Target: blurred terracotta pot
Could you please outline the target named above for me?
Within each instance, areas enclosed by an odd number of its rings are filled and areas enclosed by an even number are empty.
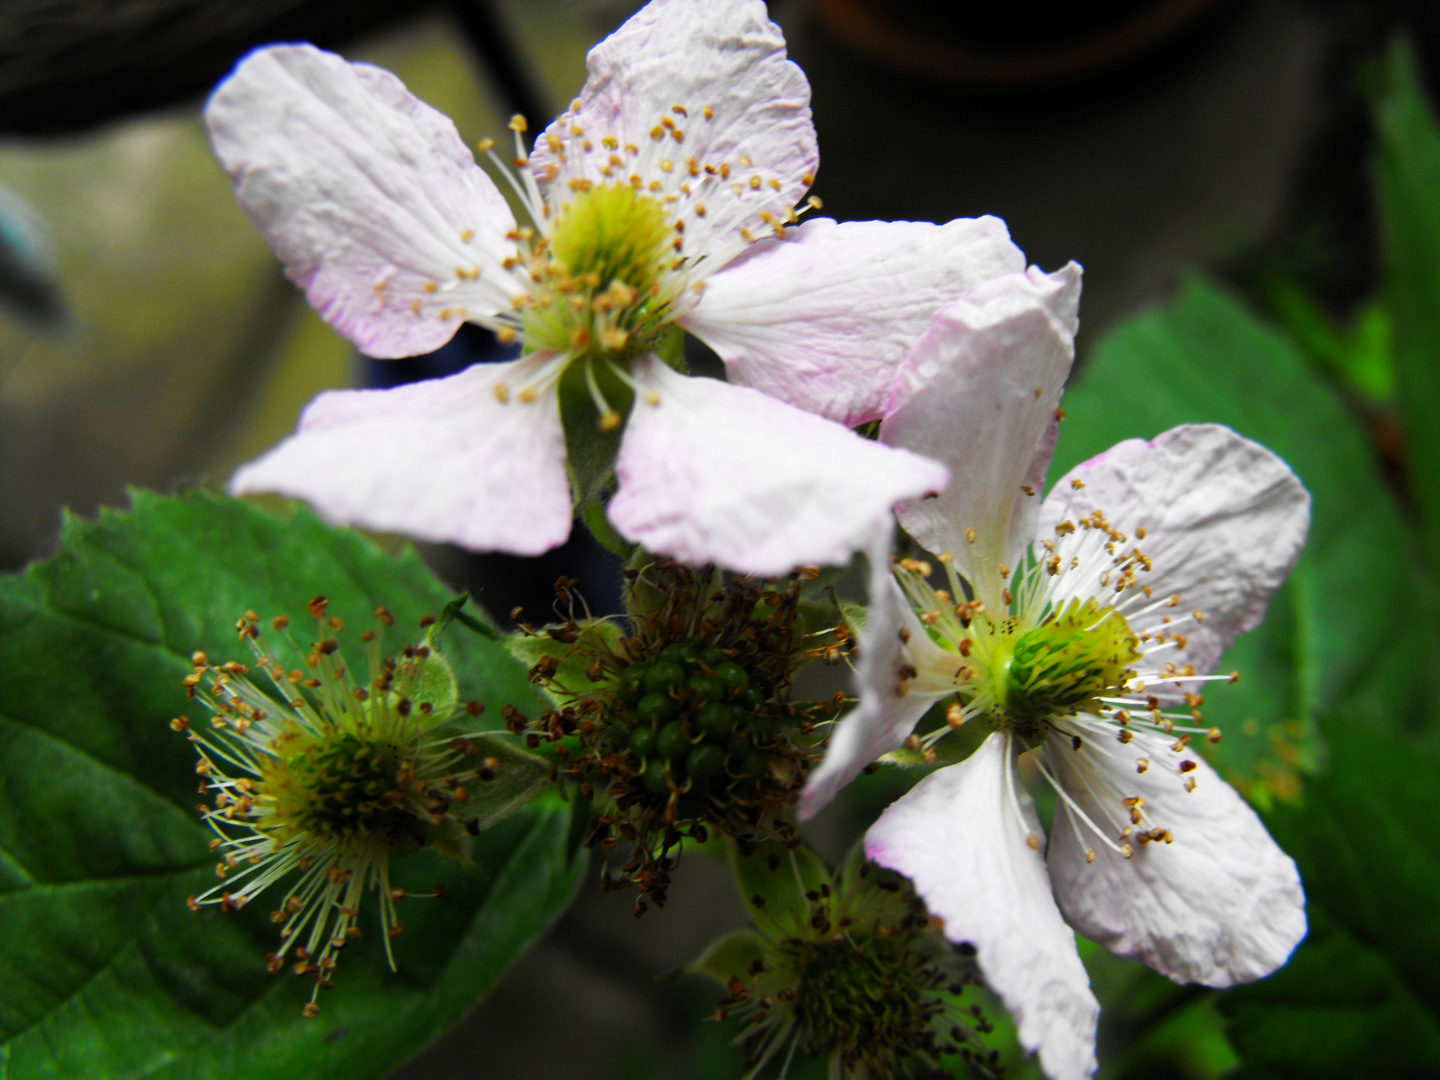
[[[1223,5],[1223,0],[1076,0],[1066,4],[976,3],[971,0],[812,0],[841,43],[871,61],[911,77],[995,89],[1025,89],[1084,79],[1142,58],[1194,26],[1204,16]]]

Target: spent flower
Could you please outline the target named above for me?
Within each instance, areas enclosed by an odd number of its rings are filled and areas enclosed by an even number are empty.
[[[318,1014],[317,991],[331,988],[340,950],[362,934],[358,911],[367,892],[375,894],[387,957],[394,968],[391,941],[403,931],[397,904],[408,895],[443,896],[443,886],[424,894],[408,893],[391,880],[392,860],[426,846],[464,859],[464,840],[515,808],[547,783],[546,766],[495,738],[472,730],[482,707],[457,699],[455,678],[432,636],[394,657],[381,654],[381,633],[394,622],[386,608],[376,610],[377,630],[362,633],[371,675],[363,682],[354,678],[338,645],[343,620],[329,615],[323,596],[309,605],[318,622],[319,638],[308,651],[296,648],[284,615],[273,620],[273,635],[304,660],[291,670],[275,651],[262,648],[258,616],[248,613],[237,622],[238,634],[254,651],[253,666],[233,661],[215,664],[198,652],[185,689],[212,713],[207,725],[177,717],[171,727],[186,732],[198,751],[202,793],[212,793],[212,805],[199,808],[214,833],[221,884],[188,901],[193,910],[212,903],[236,911],[273,886],[290,881],[271,918],[280,928],[280,946],[267,958],[271,972],[279,971],[293,952],[295,971],[316,981],[305,1015]],[[256,667],[271,687],[265,691],[248,676]]]
[[[850,651],[850,630],[841,622],[808,628],[801,607],[825,610],[802,593],[818,570],[804,567],[782,582],[764,582],[659,560],[628,572],[626,621],[590,619],[571,579],[560,579],[557,606],[567,620],[514,642],[514,651],[532,661],[531,679],[555,705],[531,723],[512,710],[506,722],[535,746],[552,743],[581,798],[596,808],[588,821],[587,842],[605,854],[602,882],[606,888],[638,887],[637,913],[665,902],[673,868],[685,843],[705,843],[712,831],[752,843],[776,837],[794,839],[793,808],[821,740],[820,726],[833,718],[845,699],[806,700],[793,696],[795,671],[813,659],[837,663]]]
[[[866,836],[869,857],[908,876],[953,940],[974,943],[982,972],[1016,1015],[1021,1040],[1057,1080],[1090,1075],[1098,1010],[1069,928],[1180,981],[1221,987],[1260,978],[1283,964],[1305,933],[1304,898],[1295,865],[1270,838],[1256,815],[1191,746],[1221,734],[1203,719],[1204,684],[1237,677],[1212,671],[1235,636],[1256,626],[1301,552],[1309,526],[1309,495],[1280,458],[1221,425],[1185,425],[1149,441],[1128,440],[1074,469],[1042,500],[1040,493],[1058,434],[1060,393],[1072,361],[1078,274],[1032,275],[991,283],[941,312],[897,379],[879,436],[948,461],[957,480],[936,498],[901,504],[899,521],[936,560],[873,558],[872,604],[861,642],[861,706],[842,722],[801,803],[810,814],[869,762],[904,745],[933,762],[957,729],[980,725],[983,740],[968,758],[929,774],[884,813]],[[1016,771],[1023,756],[1057,793],[1049,845]],[[911,733],[933,705],[949,703],[935,730]]]
[[[955,1058],[968,1064],[973,1075],[1001,1076],[997,1051],[985,1049],[980,1037],[993,1029],[968,987],[979,982],[972,951],[948,942],[907,880],[868,861],[858,846],[835,872],[797,840],[730,847],[731,864],[755,928],[721,937],[691,968],[718,979],[730,992],[715,1014],[718,1021],[738,1022],[751,1078],[775,1064],[782,1079],[797,1052],[829,1061],[829,1075],[840,1080],[869,1080],[948,1074]]]
[[[936,223],[797,221],[819,162],[806,81],[760,1],[654,0],[591,51],[581,95],[527,149],[516,117],[513,173],[488,139],[481,145],[529,221],[520,223],[447,119],[417,99],[390,73],[299,44],[255,51],[215,92],[206,110],[216,152],[237,181],[237,196],[319,312],[370,355],[395,358],[435,350],[469,320],[523,346],[521,358],[391,390],[327,392],[308,407],[296,434],[234,476],[235,491],[276,491],[308,499],[331,519],[482,549],[536,554],[565,540],[575,507],[608,497],[609,520],[625,539],[696,565],[712,561],[743,573],[782,573],[799,564],[843,562],[895,500],[944,487],[944,469],[909,452],[858,438],[846,428],[879,418],[895,370],[939,306],[979,283],[1024,268],[1023,256],[995,217]],[[710,345],[725,363],[730,381],[687,377],[670,364],[683,327]]]

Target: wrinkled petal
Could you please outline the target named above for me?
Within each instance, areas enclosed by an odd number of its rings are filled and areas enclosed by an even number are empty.
[[[572,516],[564,437],[554,392],[528,403],[513,400],[503,405],[496,397],[496,383],[517,380],[534,360],[475,365],[458,375],[382,390],[324,392],[305,410],[297,433],[236,473],[230,485],[233,493],[275,492],[309,501],[327,520],[439,542],[452,542],[473,550],[497,550],[533,556],[562,543],[568,537]]]
[[[890,568],[890,539],[893,526],[886,516],[869,551],[869,603],[861,635],[856,677],[859,705],[837,723],[820,766],[811,774],[799,800],[800,819],[813,817],[872,762],[901,746],[929,707],[954,689],[953,683],[929,684],[922,676],[936,669],[951,671],[959,660],[934,644],[895,580]],[[922,673],[911,680],[903,670],[907,665]]]
[[[372,357],[398,357],[430,352],[449,340],[465,316],[487,316],[505,307],[520,287],[500,265],[515,249],[505,236],[516,224],[501,194],[475,163],[451,121],[411,95],[394,75],[373,66],[354,64],[308,45],[285,45],[251,52],[213,95],[205,111],[215,151],[236,182],[238,200],[322,316]]]
[[[973,944],[986,982],[1000,994],[1017,1023],[1021,1045],[1038,1052],[1043,1069],[1052,1080],[1080,1080],[1095,1071],[1095,1034],[1099,1008],[1071,934],[1053,900],[1043,855],[1026,841],[1041,834],[1028,798],[1015,792],[1017,782],[1006,735],[992,734],[968,759],[930,774],[885,811],[866,836],[866,852],[873,861],[909,876],[932,914],[942,917],[947,938]]]
[[[620,489],[608,507],[611,521],[624,537],[649,549],[696,565],[713,562],[737,572],[767,575],[784,573],[798,565],[843,563],[870,539],[877,521],[897,499],[943,485],[948,477],[941,465],[864,439],[841,425],[801,411],[758,392],[711,379],[686,377],[652,356],[637,362],[633,373],[641,389],[627,424],[616,467]]]
[[[939,497],[903,503],[897,510],[902,525],[919,543],[935,553],[951,552],[957,568],[988,603],[998,608],[1002,565],[1014,568],[1033,536],[1034,510],[1027,505],[1040,502],[1034,476],[1043,475],[1054,445],[1051,429],[1064,384],[1073,360],[1081,270],[1073,263],[1051,276],[1034,269],[988,281],[938,313],[901,368],[886,409],[880,440],[941,460],[951,469],[952,483]],[[1025,483],[1032,483],[1033,496],[1023,492]]]
[[[1174,842],[1133,842],[1134,857],[1128,860],[1087,833],[1059,821],[1066,811],[1058,808],[1048,859],[1056,899],[1069,922],[1081,933],[1121,955],[1139,960],[1175,980],[1224,987],[1261,978],[1282,965],[1307,932],[1303,892],[1295,865],[1273,841],[1253,810],[1197,753],[1171,750],[1175,738],[1138,730],[1132,743],[1103,754],[1072,751],[1068,742],[1050,745],[1049,754],[1061,783],[1090,819],[1103,829],[1107,820],[1128,825],[1127,809],[1113,796],[1106,807],[1095,796],[1108,790],[1144,799],[1145,827],[1171,830]],[[1183,776],[1177,771],[1182,760],[1195,762],[1195,768]],[[1150,763],[1143,774],[1136,772],[1135,760],[1143,757]],[[1087,863],[1086,847],[1096,851],[1095,863]],[[1185,775],[1196,781],[1194,791],[1186,791]]]
[[[1309,528],[1309,495],[1287,465],[1272,452],[1220,425],[1185,425],[1165,432],[1152,441],[1128,440],[1078,466],[1058,482],[1043,504],[1039,529],[1045,536],[1062,520],[1075,520],[1098,509],[1152,561],[1153,569],[1139,577],[1158,596],[1179,595],[1178,609],[1163,608],[1131,624],[1136,631],[1159,630],[1164,615],[1185,635],[1184,646],[1153,654],[1178,666],[1191,665],[1202,675],[1212,669],[1236,636],[1260,624],[1273,593],[1291,572],[1302,550]],[[1084,584],[1070,585],[1066,574],[1056,581],[1057,600],[1086,591]],[[1204,622],[1193,621],[1193,611],[1200,611]]]
[[[813,181],[819,155],[809,106],[810,88],[801,70],[786,58],[784,37],[759,0],[653,0],[588,53],[586,82],[574,105],[541,134],[530,162],[542,187],[582,178],[596,183],[640,181],[643,188],[674,199],[669,207],[684,224],[684,254],[703,257],[711,273],[749,244],[740,231],[769,235],[762,210],[783,221]]]
[[[1024,258],[999,218],[958,219],[943,225],[919,222],[858,222],[839,224],[829,219],[810,220],[779,238],[761,241],[707,282],[701,300],[681,322],[722,356],[732,380],[852,426],[880,418],[898,368],[941,307],[988,279],[1025,270]]]

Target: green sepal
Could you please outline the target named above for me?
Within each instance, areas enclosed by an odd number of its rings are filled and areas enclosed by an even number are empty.
[[[584,504],[581,513],[582,519],[594,538],[605,548],[623,560],[628,560],[637,549],[637,545],[626,540],[614,529],[607,516],[605,503],[598,497]]]
[[[426,634],[427,655],[417,660],[417,670],[412,698],[417,705],[430,704],[436,713],[453,708],[459,701],[458,683],[452,666],[439,649],[440,624],[436,623],[429,627]]]
[[[569,365],[558,383],[559,406],[567,445],[568,461],[576,507],[581,508],[602,497],[612,478],[624,428],[624,423],[609,431],[601,431],[601,417],[586,382],[586,370],[591,362],[580,360]],[[616,376],[607,364],[596,364],[594,368],[597,382],[607,402],[622,417],[628,417],[634,402],[634,390]]]
[[[743,900],[758,928],[768,936],[788,937],[800,932],[809,922],[814,901],[807,893],[819,893],[830,888],[830,874],[823,861],[806,846],[790,849],[776,840],[756,844],[752,854],[741,854],[737,843],[732,839],[727,841],[732,871]]]
[[[673,369],[683,374],[689,374],[688,364],[685,359],[685,334],[679,327],[672,324],[663,330],[654,343],[652,351]]]
[[[911,750],[903,746],[880,757],[879,763],[902,768],[938,768],[958,763],[968,758],[995,729],[984,716],[971,720],[959,729],[942,738],[932,747],[935,756],[927,761],[924,751]],[[930,709],[916,726],[916,731],[923,734],[945,723],[949,705],[954,701],[954,697],[940,700]]]
[[[544,760],[515,746],[512,740],[496,735],[471,735],[464,738],[478,752],[471,761],[482,762],[493,758],[494,779],[474,782],[467,787],[469,797],[462,809],[457,809],[457,816],[469,821],[481,831],[491,828],[517,811],[548,786],[550,765]]]
[[[757,961],[763,962],[767,949],[767,942],[761,934],[754,930],[745,929],[731,932],[713,941],[700,956],[683,970],[688,973],[709,976],[727,987],[733,978],[745,980],[750,978],[750,966]]]
[[[550,631],[558,631],[560,627],[544,628],[532,634],[512,634],[504,640],[508,652],[532,670],[548,658],[559,664],[554,677],[536,684],[547,701],[558,708],[570,703],[569,698],[558,688],[562,687],[582,695],[602,688],[606,683],[592,681],[587,672],[591,662],[582,648],[588,635],[597,650],[615,651],[625,636],[620,627],[611,621],[597,620],[583,624],[579,629],[580,639],[571,643],[555,640]]]
[[[852,601],[840,600],[838,604],[841,614],[854,633],[858,635],[864,628],[868,612],[868,606]]]
[[[469,593],[462,593],[444,606],[436,625],[436,633],[443,633],[452,622],[456,622],[492,641],[500,641],[504,635],[484,616],[483,610],[478,617],[463,610],[469,599]]]

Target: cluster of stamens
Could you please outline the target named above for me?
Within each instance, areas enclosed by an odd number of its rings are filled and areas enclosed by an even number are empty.
[[[272,620],[275,638],[302,662],[293,668],[262,646],[258,615],[250,611],[236,623],[237,635],[252,648],[254,664],[212,664],[203,652],[193,657],[195,671],[184,680],[188,695],[212,713],[207,725],[177,717],[170,726],[185,733],[199,752],[200,793],[213,795],[213,805],[196,807],[217,835],[210,847],[223,855],[215,870],[222,883],[188,901],[193,910],[212,903],[236,911],[269,887],[298,874],[270,918],[280,926],[281,946],[267,958],[272,973],[280,970],[293,950],[295,971],[316,981],[305,1015],[317,1015],[316,992],[330,988],[339,952],[361,934],[357,912],[366,891],[378,893],[387,958],[394,967],[390,941],[403,931],[396,905],[410,894],[390,881],[390,860],[448,835],[477,831],[477,822],[464,816],[470,785],[495,778],[496,760],[481,757],[478,745],[448,725],[481,712],[479,704],[453,702],[453,679],[445,662],[429,645],[407,646],[398,657],[381,655],[381,634],[394,622],[386,608],[376,610],[377,630],[362,633],[370,664],[370,679],[354,680],[338,647],[343,620],[328,615],[323,596],[308,605],[320,632],[310,649],[298,648],[284,615]],[[267,693],[248,678],[256,667],[271,685]]]
[[[807,636],[799,615],[801,585],[814,571],[797,572],[785,586],[746,579],[719,580],[717,573],[661,562],[627,574],[631,635],[601,633],[594,620],[576,618],[574,582],[564,579],[557,585],[565,624],[541,631],[570,652],[571,664],[552,657],[532,667],[531,678],[564,704],[532,723],[512,715],[511,730],[527,732],[532,746],[551,742],[582,797],[597,804],[586,839],[608,856],[601,883],[608,888],[638,887],[637,913],[664,903],[672,869],[684,838],[704,843],[711,829],[746,840],[795,834],[787,817],[823,737],[816,729],[838,711],[844,699],[797,703],[790,698],[794,670],[815,657],[837,664],[850,649],[849,629],[838,625]],[[629,848],[616,876],[608,860],[622,841]],[[585,671],[582,679],[562,674],[562,669]]]
[[[495,266],[476,249],[476,227],[459,234],[454,278],[424,283],[425,298],[410,301],[414,313],[446,320],[469,320],[491,328],[502,341],[519,341],[535,359],[517,385],[497,385],[500,400],[534,401],[574,366],[580,365],[602,429],[618,427],[635,389],[628,361],[655,348],[667,329],[697,301],[706,277],[764,235],[780,237],[800,214],[821,204],[812,196],[799,211],[793,204],[798,194],[742,153],[733,161],[690,149],[705,142],[696,125],[710,125],[715,111],[709,105],[696,109],[677,103],[658,117],[647,139],[622,144],[614,135],[591,136],[580,124],[563,119],[542,134],[532,157],[521,138],[529,127],[522,116],[511,119],[515,155],[510,163],[500,160],[494,139],[483,139],[478,148],[511,190],[529,220],[502,237],[508,251]],[[705,223],[705,249],[687,251],[685,234]],[[474,293],[485,296],[494,313],[472,311],[463,298]],[[384,304],[388,280],[376,281],[376,297]],[[714,201],[713,192],[723,186],[733,196]]]
[[[1174,761],[1135,757],[1138,775],[1155,768],[1172,770],[1186,790],[1195,790],[1197,762],[1186,754],[1195,734],[1218,743],[1220,730],[1204,726],[1198,684],[1210,680],[1236,681],[1238,674],[1202,675],[1191,665],[1165,661],[1165,652],[1188,647],[1185,624],[1204,622],[1202,611],[1183,612],[1179,595],[1159,596],[1143,580],[1154,564],[1139,546],[1147,530],[1136,528],[1133,542],[1098,509],[1074,520],[1061,520],[1019,568],[998,567],[1002,587],[998,604],[976,598],[947,553],[940,556],[950,588],[933,588],[931,563],[910,559],[897,561],[895,575],[933,642],[956,657],[940,669],[921,671],[912,665],[902,669],[895,693],[955,691],[944,725],[910,740],[909,747],[934,759],[934,745],[950,731],[981,718],[1025,749],[1036,749],[1035,766],[1057,792],[1072,826],[1085,828],[1107,846],[1129,859],[1138,843],[1173,842],[1173,833],[1151,820],[1142,795],[1121,789],[1085,754],[1111,756],[1091,743],[1108,738],[1131,745],[1138,730],[1173,736]],[[1100,823],[1084,812],[1055,771],[1076,776],[1103,809]],[[1095,850],[1082,844],[1092,862]]]

